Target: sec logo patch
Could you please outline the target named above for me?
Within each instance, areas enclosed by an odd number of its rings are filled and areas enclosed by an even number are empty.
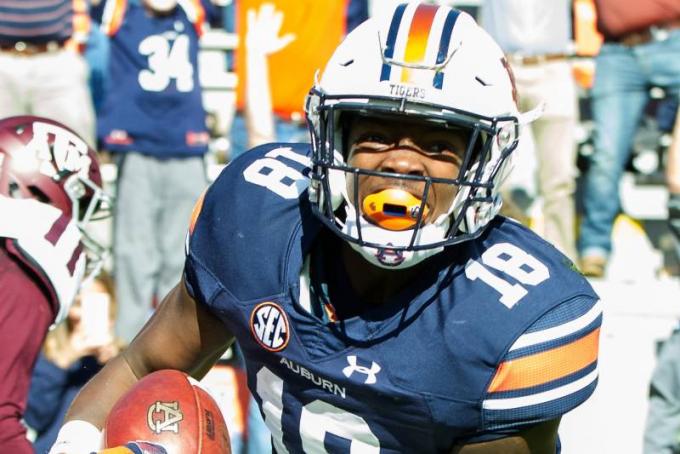
[[[261,346],[270,351],[277,352],[282,350],[287,346],[289,339],[289,325],[285,313],[280,306],[272,302],[265,302],[256,306],[251,314],[250,325],[252,334]]]

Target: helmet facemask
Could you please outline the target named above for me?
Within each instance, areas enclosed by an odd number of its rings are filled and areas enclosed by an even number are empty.
[[[526,122],[517,109],[517,100],[513,77],[500,46],[467,14],[449,7],[425,3],[409,2],[395,6],[391,15],[373,17],[353,30],[336,50],[307,98],[306,113],[312,137],[313,157],[312,181],[309,192],[314,211],[329,228],[349,243],[372,263],[385,268],[402,268],[411,266],[451,245],[476,238],[499,211],[501,203],[499,187],[510,168],[510,157],[517,144],[520,122]],[[390,115],[395,122],[418,120],[436,127],[463,129],[466,133],[468,141],[458,169],[443,178],[435,178],[429,173],[391,174],[353,167],[347,158],[342,117],[352,113],[366,115]],[[383,203],[374,214],[371,206],[364,206],[366,195],[357,198],[355,187],[364,179],[373,177],[394,181],[394,187],[419,185],[420,193],[385,193],[377,195],[369,202]],[[447,208],[440,206],[437,187],[447,187],[455,194]],[[438,206],[435,214],[424,209],[430,208],[432,193]],[[392,219],[399,230],[390,229]],[[435,177],[445,174],[437,171]]]
[[[308,112],[315,108],[316,114],[310,116],[314,152],[312,180],[310,194],[315,212],[329,228],[349,243],[373,264],[386,268],[400,268],[412,266],[448,246],[476,237],[482,232],[480,225],[495,215],[500,206],[500,200],[493,188],[506,165],[507,158],[516,146],[519,129],[516,117],[486,118],[444,106],[409,103],[404,100],[365,98],[347,96],[337,97],[325,95],[314,88],[308,100]],[[467,144],[459,166],[458,173],[447,178],[438,178],[425,175],[411,175],[352,167],[348,161],[348,116],[378,116],[381,120],[394,122],[418,120],[439,128],[447,128],[466,131]],[[385,202],[374,216],[367,204],[367,195],[360,196],[360,181],[376,176],[384,181],[386,187],[409,187],[407,196],[392,197],[387,188]],[[427,217],[434,189],[455,191],[446,212],[436,214],[436,219]],[[373,198],[379,201],[383,193]]]
[[[102,240],[93,231],[93,227],[97,226],[99,221],[106,220],[112,216],[113,200],[111,196],[104,191],[100,185],[93,181],[88,176],[76,173],[68,176],[64,182],[63,187],[73,206],[71,215],[82,235],[81,241],[85,249],[87,257],[86,274],[84,282],[88,282],[98,275],[110,255],[110,249],[104,245]]]

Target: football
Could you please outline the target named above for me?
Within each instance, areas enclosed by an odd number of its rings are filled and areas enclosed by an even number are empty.
[[[193,379],[181,371],[171,370],[161,370],[148,375],[135,384],[130,390],[117,401],[107,417],[104,429],[104,443],[106,448],[121,446],[134,441],[145,441],[163,446],[167,454],[231,454],[228,430],[222,415],[214,399]]]

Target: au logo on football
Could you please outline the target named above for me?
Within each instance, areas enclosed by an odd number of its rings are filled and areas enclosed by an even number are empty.
[[[179,422],[183,420],[183,415],[179,407],[179,402],[163,402],[157,401],[148,408],[147,417],[147,423],[149,428],[156,434],[166,431],[177,433],[179,432]]]

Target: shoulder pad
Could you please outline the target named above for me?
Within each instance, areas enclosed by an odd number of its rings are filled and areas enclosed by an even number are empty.
[[[287,265],[293,256],[301,255],[299,248],[291,248],[291,244],[302,235],[303,225],[314,222],[307,198],[308,175],[310,162],[308,146],[269,144],[249,151],[228,165],[208,190],[199,206],[195,210],[187,244],[187,281],[190,291],[206,301],[217,291],[224,288],[241,300],[255,299],[280,292],[287,281]]]
[[[0,196],[0,213],[10,213],[10,216],[0,216],[0,236],[13,240],[21,254],[21,259],[47,279],[57,298],[59,310],[55,323],[64,318],[77,293],[85,271],[85,256],[81,241],[81,234],[74,222],[55,207],[30,199],[16,199]]]

